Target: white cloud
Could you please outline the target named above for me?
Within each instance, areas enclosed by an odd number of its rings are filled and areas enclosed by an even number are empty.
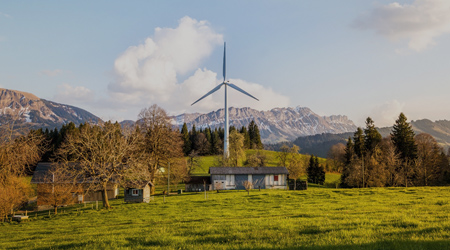
[[[408,40],[408,48],[415,51],[421,51],[430,47],[436,44],[435,38],[450,32],[450,1],[446,0],[416,0],[411,4],[401,4],[396,2],[386,5],[376,7],[369,12],[357,18],[353,25],[358,28],[373,30],[378,34],[394,41],[404,40]]]
[[[10,18],[12,17],[8,14],[0,12],[0,16],[2,16],[6,18]]]
[[[215,32],[206,21],[198,21],[189,17],[181,18],[177,28],[156,28],[153,37],[147,38],[143,44],[129,47],[126,51],[117,58],[114,64],[115,79],[108,87],[109,93],[114,102],[122,104],[122,110],[127,110],[128,114],[136,112],[131,118],[135,117],[140,109],[155,103],[164,108],[172,114],[178,114],[184,112],[209,112],[223,107],[223,89],[219,91],[211,97],[206,98],[192,107],[189,105],[216,86],[220,82],[217,78],[217,74],[205,68],[200,70],[199,65],[209,57],[214,49],[223,44],[223,35]],[[231,89],[229,93],[230,106],[240,107],[247,106],[258,109],[268,109],[278,106],[286,106],[290,103],[288,98],[258,84],[236,79],[232,82],[262,100],[258,102]],[[182,83],[177,80],[180,75],[187,77]]]
[[[43,70],[39,72],[39,74],[51,77],[54,77],[63,73],[64,71],[60,69],[56,69],[54,70]]]
[[[373,109],[371,113],[371,117],[374,121],[377,127],[381,127],[392,126],[395,122],[401,112],[403,112],[404,106],[405,108],[405,103],[402,103],[396,100],[391,100],[393,101],[389,101],[377,106]]]
[[[76,86],[74,87],[66,83],[64,83],[58,86],[58,88],[57,93],[54,98],[55,101],[66,104],[73,104],[71,105],[79,104],[83,104],[90,103],[94,101],[94,95],[93,91],[85,87],[81,86]]]

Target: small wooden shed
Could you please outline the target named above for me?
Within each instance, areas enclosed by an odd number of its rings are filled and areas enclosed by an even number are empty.
[[[129,202],[142,203],[142,202],[149,203],[151,197],[150,192],[151,194],[151,187],[154,185],[149,181],[139,181],[135,182],[130,182],[125,184],[124,191],[124,200],[125,202]]]

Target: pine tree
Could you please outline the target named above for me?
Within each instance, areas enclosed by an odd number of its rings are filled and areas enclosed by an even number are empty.
[[[371,154],[376,146],[381,142],[382,138],[381,134],[379,133],[375,127],[374,122],[369,116],[366,120],[366,127],[364,130],[364,135],[365,133],[364,139],[364,143],[365,151]]]
[[[240,128],[240,132],[243,136],[244,134],[244,147],[247,149],[251,149],[251,143],[250,136],[246,127],[244,126],[242,126],[241,130]]]
[[[318,157],[317,157],[313,155],[310,158],[309,164],[307,168],[307,181],[313,183],[323,185],[325,180],[325,172],[323,166],[320,165],[318,161]]]
[[[359,127],[358,126],[356,133],[355,131],[353,139],[354,141],[354,151],[356,156],[360,158],[362,158],[365,152],[365,146],[363,130]]]
[[[417,146],[414,139],[415,134],[413,130],[411,125],[407,121],[406,116],[402,113],[401,113],[395,123],[391,135],[391,139],[396,149],[396,151],[400,156],[403,161],[409,161],[413,160],[417,158]]]
[[[350,174],[351,168],[350,169],[354,156],[354,145],[352,140],[350,136],[347,141],[347,144],[345,150],[345,157],[344,155],[345,160],[343,170],[341,176],[341,187],[349,187],[349,185],[347,183],[347,179]]]
[[[251,143],[251,147],[257,149],[263,149],[263,145],[261,141],[259,129],[253,119],[249,124],[248,127],[248,131],[250,138]]]
[[[411,126],[407,121],[406,116],[402,113],[401,113],[395,123],[391,135],[391,139],[396,151],[399,155],[402,162],[401,169],[397,170],[404,176],[404,183],[407,188],[408,186],[410,172],[412,172],[412,168],[413,162],[417,157],[417,146],[414,138],[415,134]]]
[[[189,155],[189,154],[191,150],[191,143],[190,136],[188,130],[187,125],[185,122],[182,127],[181,134],[184,145],[183,143],[183,151],[185,155],[185,156]]]
[[[191,151],[195,151],[198,149],[196,149],[194,144],[193,143],[195,140],[197,136],[198,132],[197,132],[195,124],[193,124],[192,128],[189,134],[190,135],[191,147]]]

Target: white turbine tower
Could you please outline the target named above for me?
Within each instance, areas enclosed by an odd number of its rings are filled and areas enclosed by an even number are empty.
[[[260,101],[259,100],[245,91],[233,84],[228,81],[226,81],[226,43],[224,43],[224,47],[223,68],[223,82],[214,88],[203,96],[193,103],[192,102],[191,106],[208,96],[220,89],[223,85],[224,87],[225,91],[225,95],[224,108],[225,114],[224,135],[224,158],[228,158],[229,156],[229,118],[228,114],[227,97],[227,86],[228,86],[258,101]]]

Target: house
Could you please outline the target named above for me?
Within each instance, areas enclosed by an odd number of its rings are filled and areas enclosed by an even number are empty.
[[[52,173],[52,169],[58,168],[59,163],[39,162],[37,165],[30,183],[36,184],[37,202],[37,206],[47,205],[43,196],[49,195],[49,192],[53,192],[55,186],[57,183],[59,187],[64,186],[64,181],[59,181],[65,178],[60,178],[60,176],[56,176]],[[94,201],[102,201],[102,196],[101,191],[96,191],[86,192],[86,183],[81,182],[83,181],[78,181],[78,187],[72,190],[73,199],[71,203],[78,203]],[[107,194],[109,199],[113,199],[118,197],[119,192],[119,188],[117,183],[109,183],[107,186]]]
[[[210,176],[191,176],[189,180],[185,182],[185,191],[188,192],[201,192],[206,190],[207,191],[212,190]]]
[[[140,181],[136,182],[131,182],[125,183],[124,188],[124,201],[126,202],[130,202],[143,203],[141,202],[149,203],[150,200],[151,188],[154,185],[149,181]]]
[[[245,189],[245,185],[246,181],[252,183],[254,189],[287,189],[287,179],[289,172],[285,167],[211,167],[209,171],[213,190],[221,189],[234,189],[241,190]]]

